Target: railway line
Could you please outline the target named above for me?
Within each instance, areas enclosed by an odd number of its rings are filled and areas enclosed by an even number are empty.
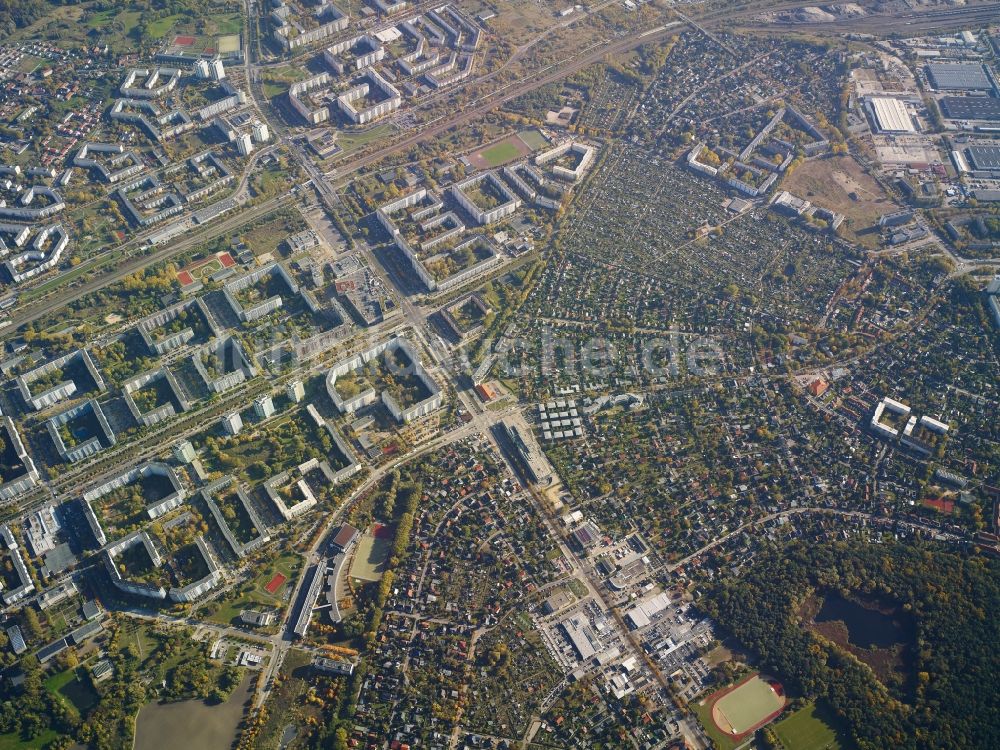
[[[1000,16],[1000,2],[985,2],[954,8],[915,11],[893,15],[876,15],[839,19],[825,23],[800,23],[792,21],[777,20],[758,23],[741,23],[740,28],[757,30],[770,29],[805,32],[817,34],[848,33],[870,34],[882,36],[893,33],[904,33],[910,36],[958,30],[995,23]]]

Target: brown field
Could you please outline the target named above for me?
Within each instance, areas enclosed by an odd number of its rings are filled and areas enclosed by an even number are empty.
[[[878,233],[871,229],[880,216],[898,210],[898,206],[892,202],[876,181],[867,175],[855,159],[849,156],[837,156],[806,161],[782,182],[782,188],[819,206],[831,209],[846,216],[844,225],[848,238],[870,246],[876,246]],[[855,193],[858,199],[853,200],[850,193]]]
[[[191,700],[168,704],[164,703],[151,703],[142,707],[136,721],[134,750],[170,750],[181,747],[187,750],[213,750],[230,747],[234,743],[240,722],[253,694],[253,677],[248,673],[226,702],[218,705],[211,705],[199,700]]]
[[[498,37],[508,41],[515,46],[522,44],[555,25],[558,20],[552,6],[548,4],[534,2],[530,0],[511,0],[503,4],[503,11],[487,22],[487,27],[496,33]],[[473,15],[481,11],[476,3],[469,3],[468,10]],[[482,10],[493,10],[482,3]]]

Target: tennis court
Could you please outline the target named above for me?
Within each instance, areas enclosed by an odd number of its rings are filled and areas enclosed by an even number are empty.
[[[265,589],[269,594],[274,595],[287,580],[286,576],[280,573],[276,573],[270,581],[265,587]]]

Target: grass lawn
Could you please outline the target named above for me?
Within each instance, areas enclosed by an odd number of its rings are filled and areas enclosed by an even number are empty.
[[[59,691],[76,677],[75,669],[71,668],[59,673],[53,675],[47,678],[44,682],[46,689],[54,693]]]
[[[283,211],[274,215],[270,219],[248,231],[240,231],[240,236],[248,245],[254,254],[258,256],[267,253],[275,253],[287,236],[309,227],[299,212]]]
[[[108,26],[113,23],[117,15],[116,9],[106,9],[93,14],[86,22],[87,28],[103,28]]]
[[[125,627],[122,632],[122,646],[131,645],[140,651],[144,666],[149,666],[151,657],[163,646],[164,640],[168,637],[168,633],[157,632],[154,623],[134,620],[130,620],[130,625]],[[164,678],[168,672],[183,662],[194,657],[205,645],[184,637],[180,639],[182,646],[174,653],[168,656],[155,670],[154,682]]]
[[[43,62],[42,58],[37,57],[30,55],[26,55],[17,66],[17,71],[22,72],[29,73],[33,71]]]
[[[280,67],[270,69],[265,73],[266,79],[287,82],[292,82],[305,79],[309,74],[301,68],[289,65]]]
[[[843,227],[849,238],[869,247],[875,247],[879,233],[865,230],[873,226],[881,215],[897,210],[898,207],[873,178],[869,176],[855,159],[848,155],[809,160],[793,171],[782,183],[782,187],[797,196],[809,200],[815,204],[844,214],[847,218]]]
[[[836,728],[837,720],[825,706],[818,706],[814,703],[810,703],[773,725],[773,731],[787,750],[841,750],[847,746],[841,739]]]
[[[706,659],[709,665],[713,667],[730,660],[733,656],[732,652],[724,646],[720,645],[706,655]]]
[[[102,255],[89,261],[80,264],[70,270],[60,274],[48,281],[21,295],[21,300],[28,301],[39,296],[43,295],[56,288],[69,283],[86,273],[117,262],[124,252],[119,249]]]
[[[130,635],[127,642],[135,645],[140,655],[144,658],[148,658],[159,646],[159,641],[153,634],[153,624],[136,622],[136,627],[133,634]]]
[[[268,82],[263,82],[263,94],[269,99],[279,96],[287,92],[291,85],[281,84],[276,84]]]
[[[60,735],[53,730],[47,730],[38,736],[30,740],[22,740],[17,733],[0,734],[0,750],[37,750],[56,740]]]
[[[585,584],[579,580],[574,578],[567,582],[567,585],[572,593],[579,598],[587,595],[588,590]]]
[[[263,89],[265,94],[269,99],[283,94],[288,91],[291,84],[307,77],[307,72],[303,69],[291,66],[283,66],[278,68],[268,69],[263,76]]]
[[[490,167],[496,167],[516,159],[520,154],[519,150],[510,142],[505,141],[494,145],[486,149],[482,152],[482,156]]]
[[[146,32],[147,36],[153,39],[160,39],[166,36],[169,31],[174,27],[176,23],[184,17],[182,14],[175,14],[157,20],[150,23],[146,28]]]
[[[214,33],[221,36],[239,34],[242,32],[242,13],[229,13],[212,17],[209,23],[213,28]]]
[[[361,131],[354,132],[348,131],[341,131],[337,142],[342,150],[337,156],[342,156],[374,142],[391,136],[396,133],[396,127],[390,123],[383,124]]]
[[[86,22],[87,28],[105,30],[111,27],[120,27],[124,36],[128,36],[138,24],[141,16],[140,11],[123,11],[113,8],[94,13]]]

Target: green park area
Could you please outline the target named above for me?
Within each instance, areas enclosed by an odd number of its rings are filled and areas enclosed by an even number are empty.
[[[294,588],[297,573],[301,564],[301,558],[296,553],[287,553],[271,561],[261,565],[256,576],[233,589],[227,598],[222,598],[208,605],[208,620],[222,624],[230,625],[243,609],[258,607],[274,608],[283,605],[285,593]],[[272,585],[273,593],[267,589],[275,580],[277,576],[283,576],[285,580],[276,587]]]
[[[84,716],[98,701],[98,696],[91,686],[89,679],[80,668],[70,668],[51,676],[45,680],[44,686],[50,693],[79,714]]]
[[[60,736],[56,731],[49,729],[43,731],[41,734],[29,739],[22,738],[18,733],[12,733],[0,734],[0,750],[38,750],[46,747]]]
[[[129,36],[139,24],[142,12],[136,11],[123,11],[117,8],[108,8],[92,13],[87,19],[85,24],[88,29],[102,30],[113,29],[120,32],[123,36]]]
[[[146,27],[146,35],[153,39],[162,39],[172,29],[174,25],[181,17],[180,15],[173,15],[155,20]]]

